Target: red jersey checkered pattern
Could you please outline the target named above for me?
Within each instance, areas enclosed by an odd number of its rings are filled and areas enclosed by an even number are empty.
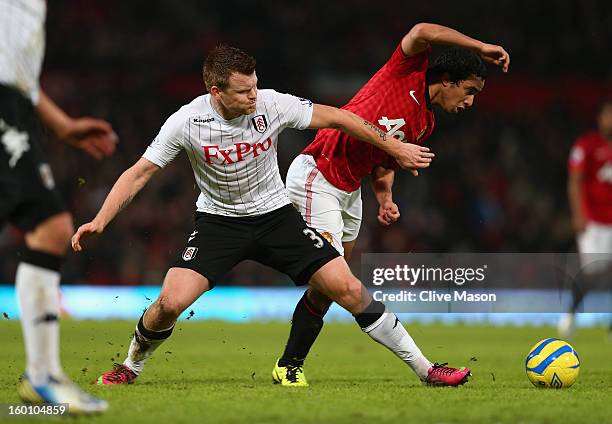
[[[586,218],[590,221],[605,224],[612,224],[612,143],[603,138],[598,132],[594,131],[585,134],[578,138],[572,149],[568,163],[569,172],[581,172],[583,176],[581,191],[582,195],[581,201]]]
[[[426,73],[429,61],[430,49],[413,56],[406,56],[399,45],[389,60],[343,108],[360,116],[377,125],[387,133],[405,142],[421,143],[432,133],[434,125],[434,115],[430,108],[426,79]],[[370,174],[374,166],[383,165],[397,169],[397,163],[383,151],[373,146],[333,129],[323,129],[318,131],[315,139],[302,153],[314,156],[318,168],[327,180],[337,188],[351,192],[359,189],[362,178]]]

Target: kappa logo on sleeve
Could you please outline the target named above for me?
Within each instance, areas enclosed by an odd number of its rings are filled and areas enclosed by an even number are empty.
[[[197,247],[187,247],[184,251],[182,257],[183,260],[186,261],[192,260],[196,256],[198,249]]]
[[[253,116],[252,121],[255,130],[259,133],[263,133],[267,130],[268,126],[268,124],[265,115],[258,115],[254,117]]]

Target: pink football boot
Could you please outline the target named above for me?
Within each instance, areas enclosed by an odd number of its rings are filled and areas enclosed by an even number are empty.
[[[96,380],[96,384],[101,385],[124,384],[132,384],[138,375],[125,365],[121,364],[115,363],[113,369],[107,372],[102,375]]]
[[[471,370],[466,367],[457,368],[447,367],[447,363],[440,364],[436,363],[428,370],[428,374],[425,381],[428,385],[439,386],[458,386],[466,383],[471,375]]]

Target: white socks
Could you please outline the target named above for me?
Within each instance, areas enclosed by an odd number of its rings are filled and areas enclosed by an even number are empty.
[[[18,266],[16,276],[16,289],[18,301],[21,311],[21,321],[27,359],[26,372],[32,384],[38,386],[46,384],[50,375],[57,377],[63,376],[59,355],[59,286],[60,276],[59,272],[27,263],[22,261]]]
[[[386,347],[390,350],[403,361],[410,366],[420,379],[423,380],[427,378],[427,372],[432,366],[431,362],[424,356],[420,350],[394,313],[387,312],[385,311],[373,324],[361,329],[365,332],[373,339]]]
[[[167,329],[156,331],[149,330],[144,327],[143,321],[144,313],[138,323],[133,337],[129,347],[128,355],[123,364],[132,370],[137,376],[143,369],[145,360],[150,357],[153,353],[172,333],[174,326],[173,325]]]
[[[143,369],[145,360],[150,357],[157,348],[165,340],[151,340],[146,338],[138,333],[137,329],[129,347],[128,355],[123,364],[132,370],[137,376]]]

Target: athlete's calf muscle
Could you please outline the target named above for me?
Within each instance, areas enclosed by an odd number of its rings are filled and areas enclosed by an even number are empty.
[[[329,297],[322,293],[312,287],[310,287],[307,292],[307,297],[311,304],[315,306],[321,313],[326,313],[329,308],[333,302]]]

